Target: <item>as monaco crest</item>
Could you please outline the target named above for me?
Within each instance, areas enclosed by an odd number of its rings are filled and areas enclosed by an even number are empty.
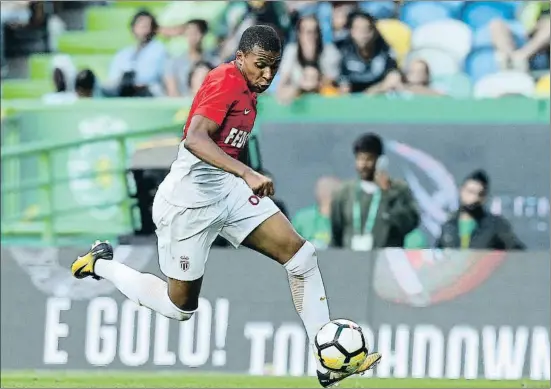
[[[180,266],[182,270],[184,272],[188,270],[190,265],[189,258],[190,257],[185,256],[181,256],[180,259]]]

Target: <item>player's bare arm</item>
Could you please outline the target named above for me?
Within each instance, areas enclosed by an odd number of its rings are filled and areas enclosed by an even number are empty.
[[[187,132],[185,147],[198,158],[211,165],[242,178],[243,178],[256,195],[262,197],[274,195],[274,188],[272,180],[260,174],[241,162],[231,157],[226,153],[212,140],[212,136],[217,132],[219,128],[218,124],[211,120],[200,115],[195,115],[191,120],[189,128]]]

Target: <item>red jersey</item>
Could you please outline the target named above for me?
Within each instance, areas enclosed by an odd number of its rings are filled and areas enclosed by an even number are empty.
[[[248,89],[247,82],[234,62],[223,64],[212,70],[207,76],[194,98],[184,130],[184,140],[193,115],[201,115],[213,121],[220,126],[213,138],[216,144],[230,156],[237,159],[246,144],[254,125],[256,114],[257,95]]]

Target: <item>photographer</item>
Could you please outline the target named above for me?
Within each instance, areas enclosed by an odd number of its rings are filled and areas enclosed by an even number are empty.
[[[366,134],[357,139],[353,147],[359,179],[344,185],[334,198],[331,209],[332,246],[343,247],[358,251],[367,251],[378,248],[389,247],[404,247],[404,242],[406,235],[416,228],[419,222],[419,215],[415,201],[409,188],[405,182],[400,181],[389,178],[387,171],[388,161],[384,155],[383,143],[377,134]]]
[[[155,39],[158,27],[155,17],[149,11],[140,11],[133,18],[131,22],[132,31],[137,44],[123,49],[116,54],[111,64],[109,72],[109,84],[104,91],[107,96],[116,97],[150,97],[164,94],[163,89],[163,77],[167,55],[163,44]]]
[[[442,227],[441,235],[435,246],[439,248],[505,250],[523,250],[525,246],[514,233],[509,222],[500,216],[490,214],[484,207],[489,190],[489,179],[485,171],[479,170],[470,174],[464,181],[460,191],[460,207]]]

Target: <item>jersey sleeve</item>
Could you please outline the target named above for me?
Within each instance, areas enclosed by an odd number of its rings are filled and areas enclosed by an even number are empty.
[[[201,115],[215,122],[220,126],[224,120],[228,112],[236,99],[236,89],[235,82],[230,78],[225,78],[221,79],[212,77],[202,87],[200,99],[199,103],[193,114],[196,115]]]

